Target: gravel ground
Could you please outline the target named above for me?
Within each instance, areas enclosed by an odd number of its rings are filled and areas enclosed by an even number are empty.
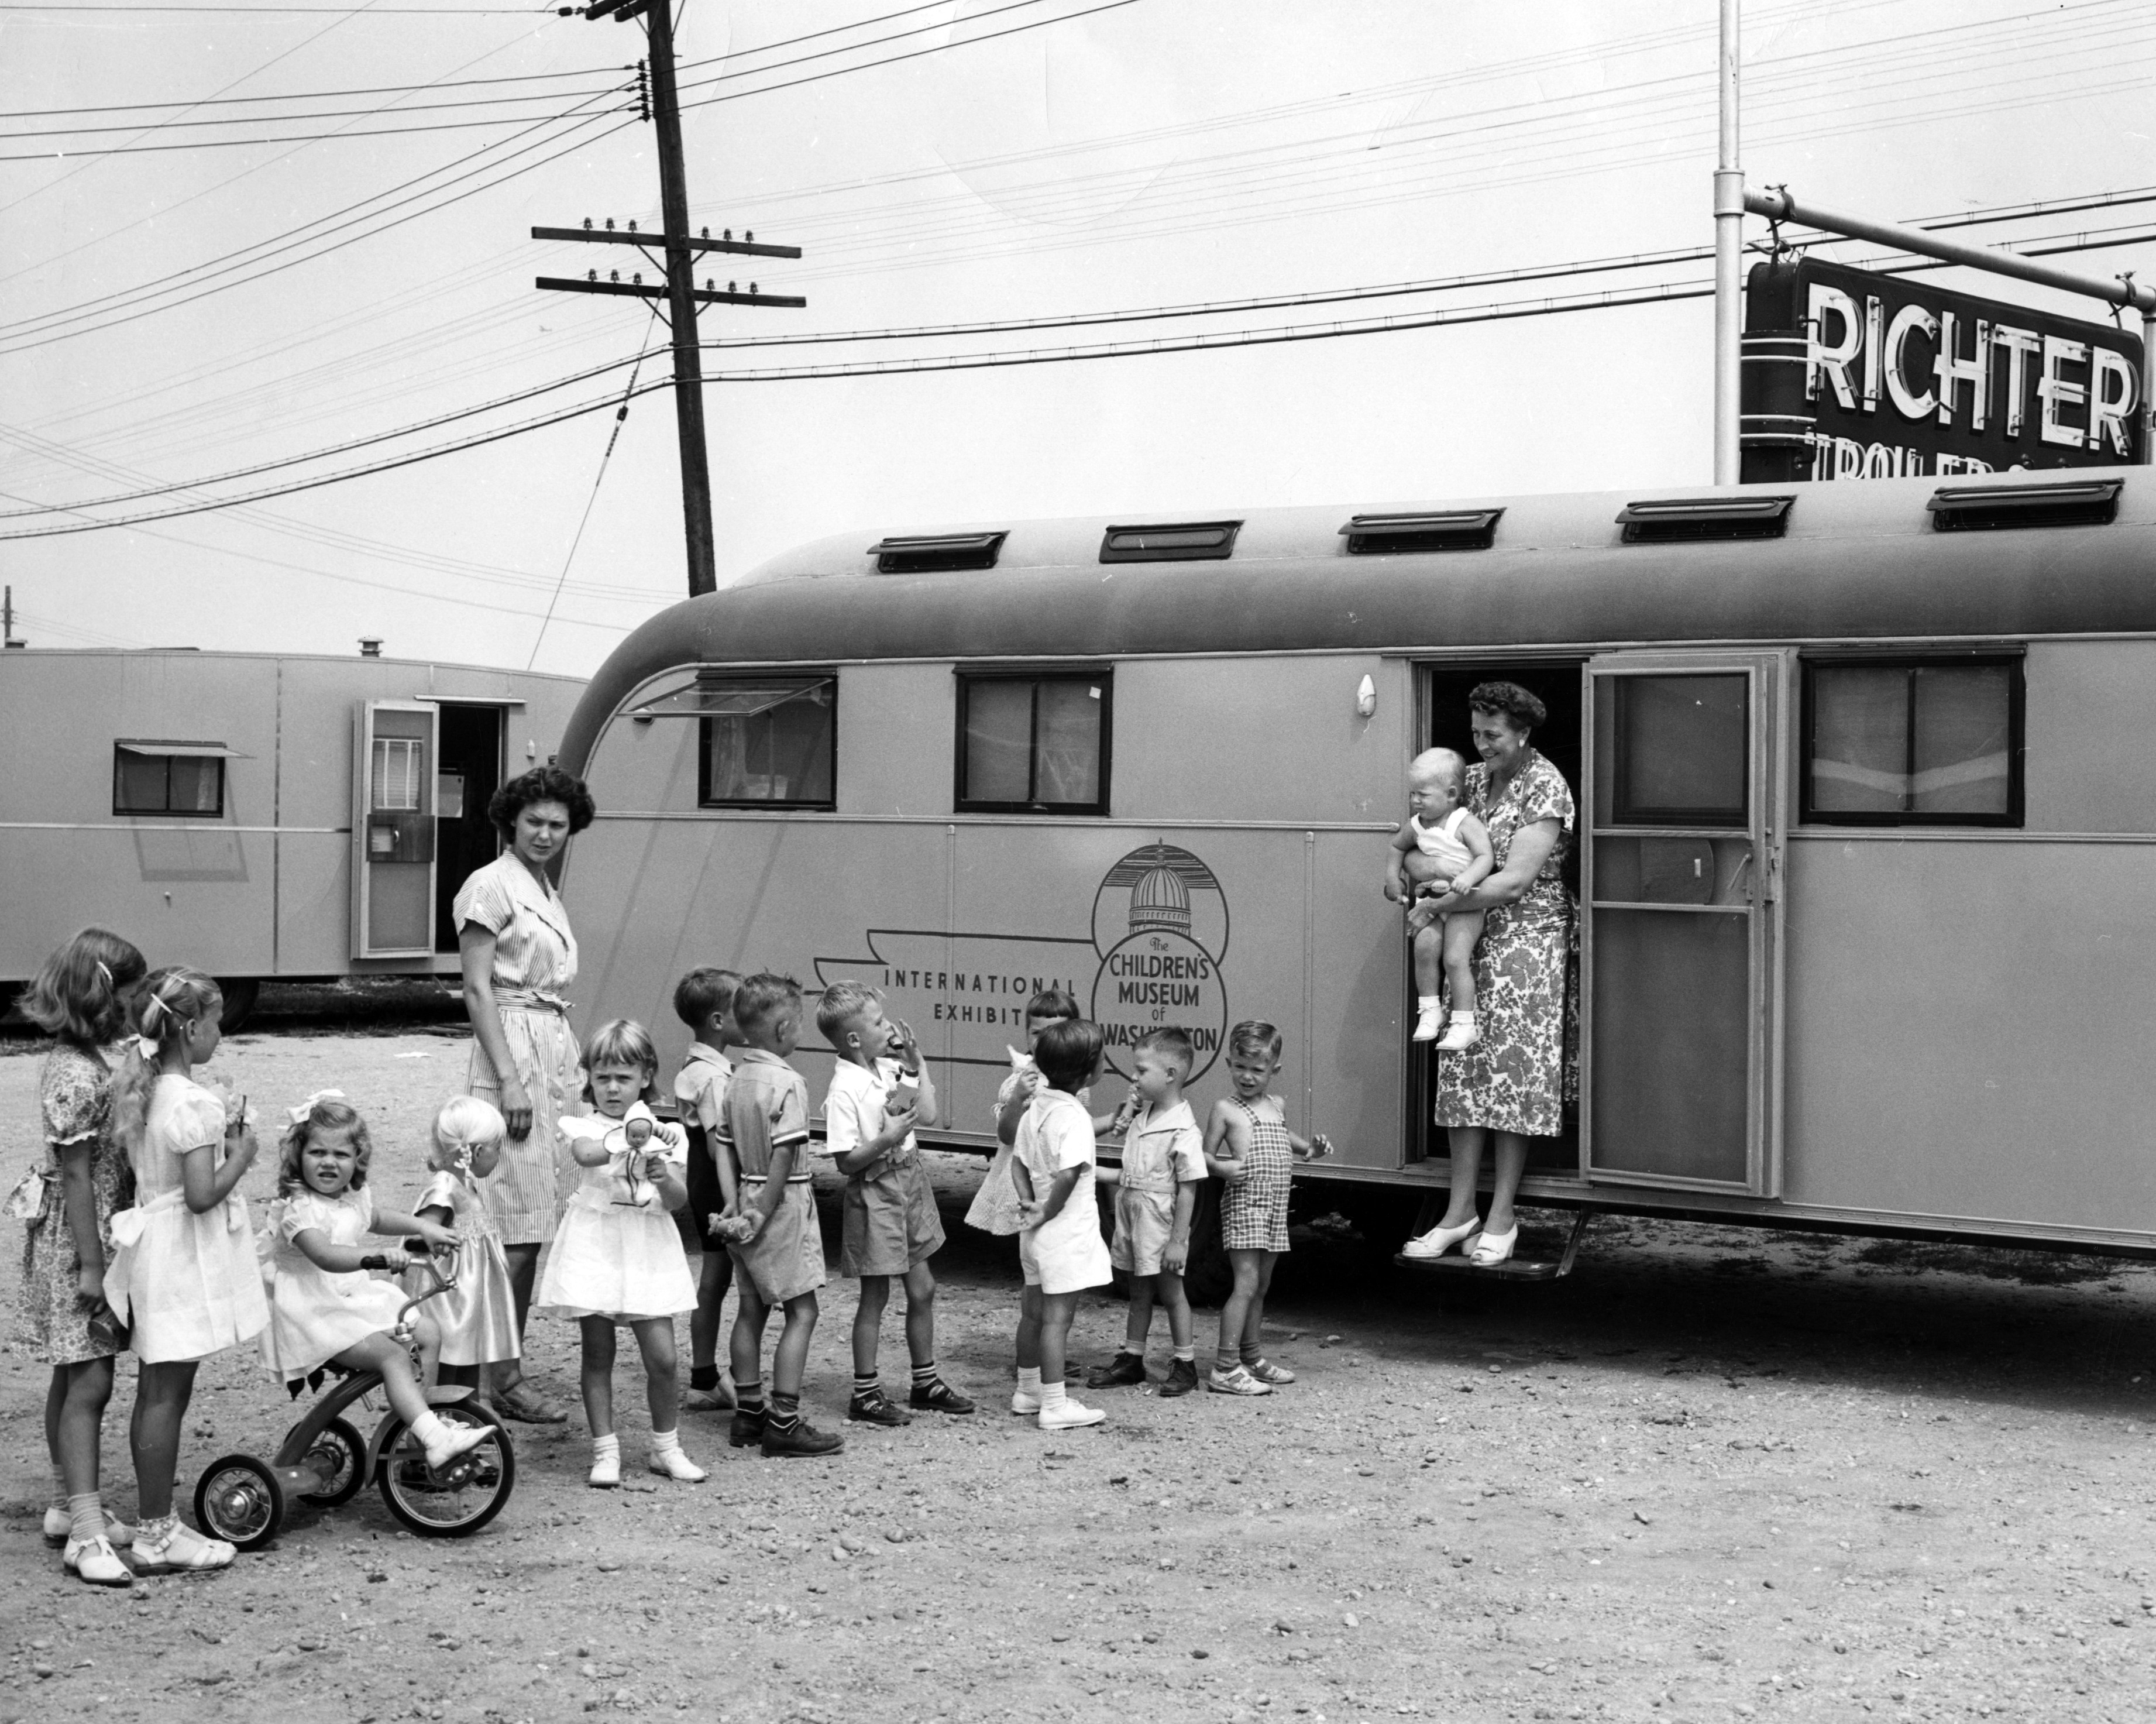
[[[274,1545],[219,1575],[98,1592],[68,1579],[38,1534],[48,1478],[39,1421],[46,1368],[0,1349],[0,1719],[555,1720],[609,1711],[772,1724],[997,1720],[1732,1719],[2142,1719],[2156,1634],[2147,1542],[2156,1273],[2099,1260],[1604,1219],[1568,1282],[1457,1294],[1383,1268],[1342,1227],[1302,1228],[1276,1284],[1270,1349],[1301,1381],[1263,1401],[1100,1391],[1106,1425],[1052,1438],[1006,1413],[1015,1254],[957,1224],[978,1165],[947,1156],[940,1349],[948,1376],[983,1403],[978,1417],[852,1434],[839,1459],[779,1465],[726,1449],[721,1419],[685,1419],[685,1444],[712,1473],[701,1487],[646,1476],[641,1418],[624,1419],[625,1487],[589,1491],[582,1427],[517,1429],[519,1484],[501,1518],[468,1541],[423,1541],[401,1531],[371,1490],[338,1511],[295,1510]],[[369,1114],[384,1197],[415,1190],[424,1124],[465,1069],[463,1028],[435,1007],[321,1020],[278,1015],[227,1042],[218,1068],[265,1104],[335,1083]],[[182,1495],[217,1453],[273,1450],[291,1412],[251,1353],[203,1367],[182,1464]],[[32,1151],[37,1043],[0,1041],[0,1172],[9,1182]],[[814,1417],[836,1422],[844,1405],[850,1287],[828,1289],[807,1398]],[[534,1376],[557,1401],[574,1402],[573,1329],[534,1323]],[[124,1438],[133,1374],[124,1369],[105,1445],[114,1502],[132,1511]],[[1122,1331],[1122,1306],[1089,1299],[1075,1350],[1101,1361]],[[903,1381],[896,1311],[886,1335],[887,1381]],[[0,1299],[12,1308],[18,1260],[0,1263]]]

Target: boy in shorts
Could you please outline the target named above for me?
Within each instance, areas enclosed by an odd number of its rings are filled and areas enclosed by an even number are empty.
[[[1034,1057],[1044,1082],[1019,1127],[1010,1172],[1020,1201],[1020,1254],[1027,1297],[1019,1330],[1019,1389],[1012,1403],[1015,1413],[1032,1401],[1043,1431],[1066,1430],[1101,1423],[1105,1413],[1068,1398],[1064,1377],[1068,1334],[1081,1291],[1111,1280],[1109,1254],[1101,1237],[1094,1179],[1095,1124],[1077,1096],[1101,1076],[1106,1040],[1098,1025],[1081,1019],[1048,1024],[1034,1040]]]
[[[702,1247],[696,1310],[691,1317],[692,1362],[689,1391],[681,1410],[699,1413],[732,1411],[736,1402],[716,1361],[723,1300],[732,1279],[732,1259],[716,1229],[722,1213],[734,1211],[737,1193],[721,1185],[711,1145],[720,1131],[733,1066],[725,1050],[741,1042],[730,1011],[741,976],[729,970],[701,965],[680,980],[673,996],[674,1010],[695,1037],[672,1086],[689,1141],[686,1181],[689,1199],[680,1217],[693,1227]]]
[[[937,1093],[909,1029],[886,1018],[879,995],[862,984],[842,980],[826,990],[817,1010],[818,1027],[838,1055],[825,1104],[826,1150],[846,1180],[843,1193],[840,1274],[858,1277],[860,1289],[851,1335],[855,1375],[847,1419],[886,1426],[904,1426],[911,1418],[891,1402],[880,1386],[877,1361],[881,1325],[893,1278],[902,1279],[907,1294],[906,1331],[911,1366],[911,1406],[916,1409],[968,1415],[975,1404],[942,1382],[935,1360],[935,1278],[927,1260],[945,1242],[936,1198],[914,1135],[916,1124],[934,1124],[937,1118]]]
[[[737,1309],[730,1345],[737,1404],[728,1440],[734,1448],[757,1445],[767,1458],[826,1455],[844,1448],[842,1435],[820,1431],[799,1415],[799,1394],[819,1310],[816,1291],[826,1280],[821,1238],[807,1167],[808,1100],[805,1083],[787,1060],[797,1043],[801,1022],[802,990],[791,978],[762,973],[745,980],[734,995],[733,1018],[744,1043],[727,1095],[716,1155],[720,1181],[737,1186],[737,1202],[715,1230],[726,1238],[736,1272]],[[785,1325],[775,1351],[768,1409],[761,1382],[761,1341],[773,1306],[783,1308]]]
[[[1189,1037],[1178,1027],[1163,1027],[1142,1037],[1134,1047],[1132,1092],[1139,1104],[1127,1127],[1120,1169],[1100,1169],[1097,1178],[1116,1187],[1111,1264],[1131,1275],[1126,1340],[1111,1364],[1090,1372],[1086,1382],[1094,1387],[1142,1384],[1147,1380],[1143,1360],[1156,1295],[1167,1311],[1173,1352],[1168,1376],[1158,1392],[1163,1397],[1184,1395],[1198,1388],[1192,1314],[1183,1285],[1198,1184],[1207,1176],[1202,1137],[1182,1089],[1195,1059]]]

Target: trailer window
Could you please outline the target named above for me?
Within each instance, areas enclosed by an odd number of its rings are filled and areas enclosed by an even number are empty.
[[[834,806],[836,677],[699,678],[692,692],[693,708],[700,716],[701,806],[783,807],[828,809]]]
[[[1803,818],[1830,825],[1980,825],[2019,826],[2022,821],[2022,666],[2019,656],[1806,662]]]
[[[1597,724],[1608,729],[1613,758],[1604,780],[1611,794],[1609,819],[1616,826],[1740,827],[1748,816],[1748,681],[1743,674],[1615,676],[1604,679],[1606,711],[1598,708]]]
[[[1091,671],[1072,673],[960,674],[956,807],[960,811],[1106,814],[1112,688],[1108,672]]]
[[[237,757],[221,743],[194,743],[156,740],[122,741],[115,744],[113,812],[116,815],[165,815],[221,818],[223,810],[225,759]]]

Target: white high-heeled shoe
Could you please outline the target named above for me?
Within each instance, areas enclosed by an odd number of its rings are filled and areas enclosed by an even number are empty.
[[[1518,1230],[1516,1223],[1512,1228],[1502,1234],[1491,1234],[1486,1230],[1469,1255],[1470,1263],[1476,1267],[1492,1267],[1501,1263],[1511,1258],[1516,1247]]]
[[[1402,1249],[1402,1255],[1414,1259],[1432,1259],[1440,1257],[1456,1247],[1465,1249],[1467,1242],[1481,1231],[1481,1222],[1477,1218],[1452,1227],[1440,1226],[1408,1241]]]

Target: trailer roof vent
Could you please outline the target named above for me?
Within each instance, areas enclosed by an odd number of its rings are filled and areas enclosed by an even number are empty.
[[[1953,531],[2110,524],[2115,518],[2124,481],[2115,479],[2020,485],[1960,487],[1937,491],[1927,503],[1937,531]]]
[[[988,569],[995,567],[1007,531],[926,536],[888,537],[870,548],[870,553],[877,558],[877,573],[889,574]]]
[[[1490,549],[1496,526],[1505,510],[1497,508],[1418,512],[1355,515],[1339,530],[1350,555],[1373,555]]]
[[[1179,560],[1221,560],[1229,558],[1242,522],[1234,521],[1108,527],[1105,533],[1098,559],[1101,564]]]
[[[1668,543],[1769,538],[1784,536],[1794,495],[1642,501],[1630,503],[1614,517],[1623,528],[1622,541],[1626,543]]]

